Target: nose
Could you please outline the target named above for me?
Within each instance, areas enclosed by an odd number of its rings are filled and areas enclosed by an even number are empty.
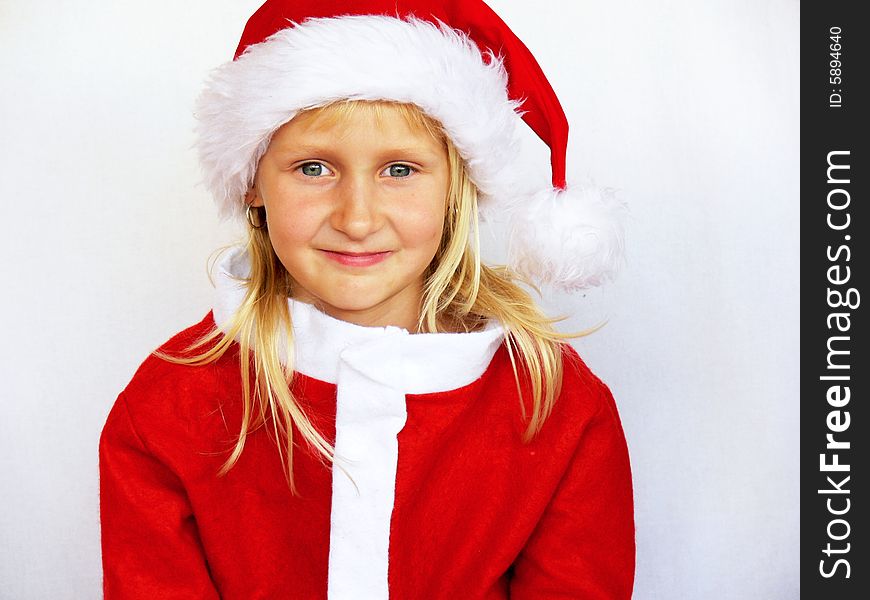
[[[382,224],[374,182],[369,182],[365,176],[344,176],[338,184],[336,189],[337,197],[335,207],[332,213],[330,221],[333,228],[342,232],[350,238],[356,240],[362,240],[380,228]]]

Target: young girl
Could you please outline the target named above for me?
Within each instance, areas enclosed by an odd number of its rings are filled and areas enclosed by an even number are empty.
[[[483,2],[389,2],[266,2],[249,21],[234,60],[216,70],[198,104],[199,148],[207,183],[224,212],[247,220],[248,244],[224,254],[217,267],[214,309],[198,324],[178,334],[144,362],[109,414],[100,442],[101,510],[105,598],[299,598],[362,599],[629,598],[635,569],[631,479],[626,446],[613,398],[517,283],[530,278],[576,290],[609,277],[621,245],[616,206],[603,197],[567,193],[563,166],[568,127],[557,99],[531,54]],[[523,170],[516,155],[516,130],[521,118],[550,145],[554,188],[525,198],[517,192]],[[478,211],[512,211],[511,267],[483,266],[478,253]]]

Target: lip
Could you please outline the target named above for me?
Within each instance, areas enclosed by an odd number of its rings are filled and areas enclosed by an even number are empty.
[[[321,250],[327,257],[343,265],[360,267],[369,266],[379,263],[386,259],[393,251],[388,251],[373,253],[345,253]]]

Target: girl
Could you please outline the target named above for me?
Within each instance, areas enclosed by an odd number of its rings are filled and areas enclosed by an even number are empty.
[[[216,70],[198,104],[200,153],[207,183],[224,212],[247,220],[248,244],[225,254],[217,265],[215,306],[200,323],[180,333],[145,361],[111,410],[99,444],[105,598],[378,598],[629,598],[635,569],[632,494],[627,450],[612,395],[563,339],[518,283],[532,277],[573,290],[610,277],[621,240],[614,207],[606,198],[566,193],[563,166],[568,127],[555,95],[528,50],[483,2],[296,2],[267,1],[248,22],[235,59]],[[524,199],[517,191],[516,126],[521,117],[550,145],[554,188]],[[478,202],[481,213],[511,210],[514,221],[510,267],[488,267],[478,255]]]

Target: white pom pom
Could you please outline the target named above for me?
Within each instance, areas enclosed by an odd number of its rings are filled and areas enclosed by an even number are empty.
[[[599,285],[613,278],[621,265],[624,251],[623,218],[627,209],[611,190],[591,188],[566,190],[548,189],[536,194],[526,202],[516,206],[511,217],[511,234],[509,252],[509,264],[521,274],[541,284],[550,285],[565,291],[575,291]]]

